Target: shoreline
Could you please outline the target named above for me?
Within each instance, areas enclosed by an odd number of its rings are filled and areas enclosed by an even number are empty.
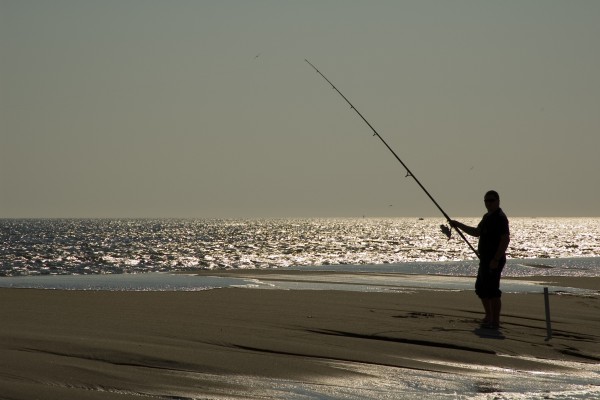
[[[269,386],[264,383],[340,390],[396,374],[415,374],[417,380],[436,373],[448,378],[451,385],[482,379],[498,369],[536,377],[541,372],[583,380],[583,387],[599,389],[600,378],[581,378],[579,374],[600,362],[599,342],[600,300],[599,296],[587,296],[554,294],[550,296],[553,337],[546,341],[543,294],[503,294],[502,330],[491,332],[480,327],[481,305],[472,291],[436,291],[413,289],[408,293],[355,292],[324,290],[255,290],[231,288],[191,292],[156,292],[76,291],[1,288],[0,293],[0,359],[0,386],[9,399],[80,399],[160,397],[177,396],[184,398],[265,398]],[[505,392],[520,379],[514,378],[489,389]],[[557,277],[557,282],[588,286],[585,281]],[[463,388],[467,396],[472,389],[472,382]],[[352,392],[361,393],[358,385]]]
[[[381,271],[326,270],[262,269],[243,269],[241,270],[201,270],[169,273],[159,272],[139,274],[61,275],[0,277],[0,288],[22,288],[56,290],[112,291],[193,291],[212,290],[222,288],[235,288],[290,290],[330,290],[397,293],[418,290],[461,291],[473,292],[474,276],[408,273]],[[546,276],[533,276],[519,277],[509,276],[503,277],[501,288],[504,293],[541,293],[546,286],[551,293],[558,293],[588,296],[600,295],[600,277]]]
[[[427,276],[446,278],[457,278],[452,275],[433,275],[389,273],[355,272],[327,270],[313,271],[308,269],[304,270],[282,269],[244,269],[228,270],[225,269],[221,270],[204,270],[192,272],[191,275],[206,276],[229,277],[233,277],[249,279],[278,280],[282,279],[302,281],[307,277],[324,276],[342,276],[346,275],[365,276],[404,276],[408,277]],[[541,290],[544,285],[589,290],[600,294],[600,277],[589,277],[555,276],[549,275],[547,276],[502,277],[501,284],[507,282],[515,281],[522,282],[533,282],[540,285]],[[474,286],[475,277],[458,277],[472,280]],[[181,274],[190,274],[189,272],[181,272]]]

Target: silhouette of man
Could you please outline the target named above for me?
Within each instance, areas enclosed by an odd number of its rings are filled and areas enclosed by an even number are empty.
[[[503,268],[506,262],[506,251],[510,241],[509,220],[500,207],[499,193],[490,189],[484,196],[485,205],[488,212],[484,215],[477,227],[471,227],[457,221],[451,221],[452,226],[459,229],[468,234],[479,238],[478,249],[480,261],[475,287],[475,292],[482,302],[485,312],[485,316],[482,322],[486,328],[498,329],[500,325],[501,300],[500,279]]]

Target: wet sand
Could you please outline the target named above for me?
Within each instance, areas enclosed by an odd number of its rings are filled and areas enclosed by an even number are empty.
[[[416,290],[410,293],[382,293],[300,290],[259,290],[230,288],[194,292],[121,292],[0,289],[0,397],[10,399],[138,399],[142,396],[161,398],[264,398],[266,389],[235,378],[240,376],[281,379],[318,384],[335,379],[343,381],[361,378],[362,374],[350,366],[383,366],[460,375],[473,373],[459,365],[478,364],[511,369],[548,371],[562,368],[546,363],[545,359],[597,364],[600,360],[600,296],[551,295],[553,337],[547,341],[543,294],[506,294],[503,298],[503,320],[500,332],[480,328],[481,307],[473,292]],[[600,288],[600,279],[543,278],[564,286]],[[509,357],[503,355],[534,358],[538,360]]]

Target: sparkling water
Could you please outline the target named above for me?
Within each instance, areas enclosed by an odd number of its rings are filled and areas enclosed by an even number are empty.
[[[251,268],[281,268],[293,266],[354,265],[373,265],[474,260],[475,255],[457,234],[448,240],[439,228],[444,219],[391,218],[337,219],[270,219],[248,220],[186,219],[6,219],[0,220],[0,276],[128,273],[161,271],[166,272],[202,269]],[[511,218],[511,240],[507,255],[513,259],[536,259],[531,263],[543,267],[545,259],[600,258],[600,218]],[[467,218],[460,221],[476,226],[480,218]],[[475,248],[478,239],[469,238]]]

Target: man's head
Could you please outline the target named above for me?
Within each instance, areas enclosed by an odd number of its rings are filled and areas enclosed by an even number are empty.
[[[484,199],[485,205],[488,212],[492,212],[498,209],[499,207],[500,202],[499,195],[496,191],[492,190],[490,190],[485,194]]]

